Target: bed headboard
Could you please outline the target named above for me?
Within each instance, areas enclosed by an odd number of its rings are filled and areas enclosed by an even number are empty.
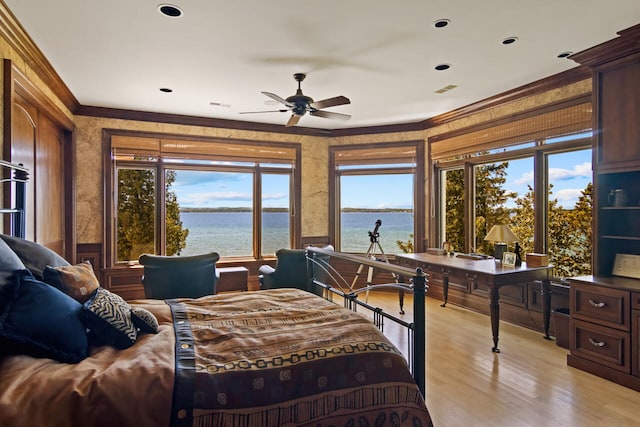
[[[9,233],[13,236],[25,238],[26,230],[26,185],[29,175],[29,170],[22,165],[0,160],[0,169],[2,169],[2,173],[0,177],[0,183],[2,183],[2,194],[3,206],[0,210],[2,216],[8,215],[10,219],[4,223],[8,223]]]

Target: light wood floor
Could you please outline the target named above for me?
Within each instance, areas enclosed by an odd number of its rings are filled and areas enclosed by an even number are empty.
[[[427,297],[426,314],[426,402],[436,427],[560,426],[591,427],[640,426],[640,393],[565,365],[568,351],[543,338],[541,333],[504,322],[500,323],[499,355],[491,352],[492,342],[489,317],[454,305],[442,308],[439,301]],[[399,307],[397,293],[373,292],[368,297],[369,303],[396,315]],[[406,345],[406,335],[386,322],[385,332],[403,352]],[[405,316],[400,316],[409,323],[412,319],[412,299],[409,295],[405,299]]]

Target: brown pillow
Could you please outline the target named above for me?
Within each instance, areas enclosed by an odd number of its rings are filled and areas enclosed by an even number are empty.
[[[98,280],[89,261],[75,265],[55,267],[47,266],[43,273],[45,282],[57,288],[81,303],[86,302],[100,285]]]

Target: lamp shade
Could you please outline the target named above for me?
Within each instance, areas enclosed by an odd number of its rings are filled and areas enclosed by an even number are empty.
[[[498,225],[494,225],[489,232],[485,237],[484,240],[492,242],[496,242],[511,243],[520,241],[516,235],[515,235],[508,225],[504,224],[500,224]]]

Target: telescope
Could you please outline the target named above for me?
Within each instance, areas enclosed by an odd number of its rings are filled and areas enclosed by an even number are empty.
[[[373,243],[377,242],[379,237],[379,228],[382,224],[382,222],[379,218],[375,223],[375,226],[373,230],[368,232],[370,238],[370,242]]]

